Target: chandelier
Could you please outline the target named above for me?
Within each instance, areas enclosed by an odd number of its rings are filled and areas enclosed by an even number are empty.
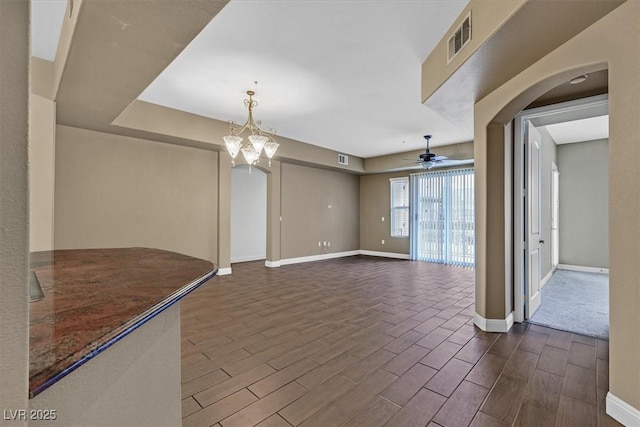
[[[259,104],[251,98],[256,93],[249,89],[246,94],[250,97],[244,100],[244,104],[248,111],[248,117],[246,121],[243,125],[237,125],[234,121],[229,121],[230,134],[223,137],[226,147],[232,159],[232,166],[235,166],[235,159],[241,151],[251,171],[251,166],[259,162],[260,156],[263,150],[268,158],[269,168],[271,165],[271,160],[277,151],[279,144],[274,140],[275,130],[270,129],[271,132],[267,132],[260,129],[261,121],[255,122],[253,118],[253,108]],[[250,141],[244,144],[243,139],[241,135],[246,132],[250,133],[246,138]]]

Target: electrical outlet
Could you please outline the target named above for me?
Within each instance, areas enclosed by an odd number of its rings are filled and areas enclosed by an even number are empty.
[[[332,207],[331,203],[330,205],[329,203],[328,208],[331,209]]]
[[[381,220],[383,223],[385,221],[385,217],[383,216]]]
[[[319,240],[318,245],[319,248],[320,246],[321,248],[322,244]]]
[[[384,245],[385,244],[385,240],[383,240],[385,239],[381,240],[381,244]]]
[[[327,243],[328,248],[329,247],[331,246],[331,242],[329,240]]]
[[[325,241],[323,241],[323,247],[326,247],[327,246],[327,242]]]

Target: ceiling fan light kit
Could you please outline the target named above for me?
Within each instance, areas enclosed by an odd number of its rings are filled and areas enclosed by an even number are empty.
[[[434,165],[435,167],[435,162],[429,161],[425,161],[427,162],[421,162],[421,167],[425,169],[431,169]]]
[[[425,152],[419,156],[420,160],[418,161],[421,167],[425,169],[430,169],[447,158],[446,156],[439,156],[435,154],[430,152],[429,144],[432,137],[432,135],[424,135],[424,139],[426,139],[427,143],[427,147]]]
[[[249,98],[244,100],[244,104],[248,111],[248,117],[243,125],[238,125],[232,121],[228,122],[230,131],[228,135],[223,137],[227,150],[232,159],[232,166],[235,166],[235,159],[241,151],[249,167],[250,173],[252,166],[259,162],[260,156],[263,150],[268,159],[268,164],[271,168],[271,161],[280,145],[274,140],[275,130],[270,129],[270,132],[264,131],[259,127],[260,122],[255,122],[253,118],[253,109],[259,104],[253,99],[254,91],[248,89],[247,94]],[[249,133],[247,138],[250,142],[243,144],[242,133]]]

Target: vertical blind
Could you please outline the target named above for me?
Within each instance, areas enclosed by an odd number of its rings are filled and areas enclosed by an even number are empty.
[[[475,263],[475,222],[474,199],[474,174],[473,169],[462,169],[415,174],[411,175],[411,204],[413,208],[411,242],[411,259],[447,264],[452,265],[473,267]]]

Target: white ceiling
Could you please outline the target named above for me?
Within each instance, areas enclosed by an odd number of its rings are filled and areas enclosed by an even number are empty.
[[[50,61],[54,61],[64,16],[66,9],[67,0],[31,0],[31,55],[37,57]]]
[[[254,89],[259,106],[253,112],[266,128],[274,128],[280,135],[357,156],[367,157],[424,148],[423,134],[433,134],[433,146],[472,140],[472,135],[420,104],[421,64],[466,4],[468,0],[358,0],[336,1],[325,0],[265,1],[232,0],[158,78],[140,95],[139,99],[225,121],[245,122],[246,112],[243,103],[247,89]]]
[[[558,123],[547,125],[545,127],[557,145],[563,144],[574,143],[609,138],[609,115],[604,115],[595,117]]]

